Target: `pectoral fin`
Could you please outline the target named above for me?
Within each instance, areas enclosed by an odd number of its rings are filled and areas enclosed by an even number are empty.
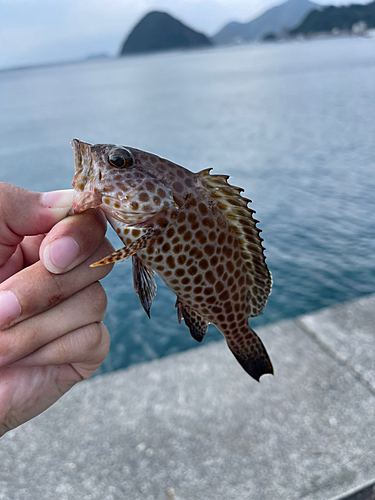
[[[149,245],[151,239],[155,237],[161,233],[159,229],[150,228],[145,234],[136,240],[109,255],[101,260],[90,265],[90,267],[95,267],[109,264],[122,261],[130,257]]]
[[[150,310],[152,302],[156,295],[157,287],[154,278],[154,271],[143,263],[141,259],[136,255],[132,255],[133,271],[133,279],[135,292],[138,294],[141,304],[150,319]]]
[[[207,331],[209,323],[202,318],[196,311],[190,309],[184,304],[180,300],[178,296],[177,298],[176,305],[179,324],[183,318],[190,331],[192,338],[201,343]]]

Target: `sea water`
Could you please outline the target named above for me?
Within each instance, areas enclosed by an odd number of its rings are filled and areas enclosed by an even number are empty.
[[[343,38],[293,43],[263,44],[82,62],[57,66],[0,71],[0,179],[33,190],[69,189],[73,174],[73,155],[69,142],[75,137],[85,141],[123,144],[154,152],[195,171],[213,166],[214,173],[231,174],[231,183],[245,188],[245,196],[252,199],[264,240],[268,265],[273,275],[274,287],[263,315],[249,322],[253,327],[306,313],[375,291],[375,39]],[[101,370],[109,371],[197,346],[184,324],[178,325],[174,294],[157,278],[158,292],[148,320],[133,289],[130,261],[117,265],[103,282],[109,301],[106,323],[111,333],[112,348]],[[211,325],[204,342],[216,340],[222,337]],[[108,236],[117,249],[122,244],[110,230]]]

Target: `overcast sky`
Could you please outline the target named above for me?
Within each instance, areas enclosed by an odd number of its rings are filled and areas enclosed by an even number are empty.
[[[283,0],[0,0],[0,68],[77,59],[98,53],[117,54],[124,39],[135,24],[150,10],[162,10],[168,12],[193,28],[211,35],[215,33],[228,22],[234,20],[244,22],[251,20],[272,6],[283,3]],[[316,3],[337,5],[352,3],[348,0],[315,0]],[[358,0],[366,4],[369,0]]]

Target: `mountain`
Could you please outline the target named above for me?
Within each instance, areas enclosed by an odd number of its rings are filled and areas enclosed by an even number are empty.
[[[351,30],[353,25],[361,21],[365,22],[368,28],[375,28],[375,1],[365,5],[357,4],[346,6],[336,7],[330,6],[325,8],[320,11],[312,11],[297,28],[291,30],[290,34],[293,35],[314,33],[323,32],[330,32],[334,29],[349,31]]]
[[[280,5],[273,7],[257,18],[247,23],[232,22],[228,24],[211,39],[217,44],[226,44],[233,43],[237,41],[249,41],[263,38],[266,35],[271,33],[277,35],[294,27],[300,24],[312,9],[319,9],[320,5],[313,3],[308,0],[290,0]]]
[[[170,50],[171,49],[200,47],[203,46],[210,46],[212,43],[204,34],[197,32],[185,25],[165,12],[159,12],[155,11],[149,13],[134,27],[121,48],[120,56],[131,54]]]

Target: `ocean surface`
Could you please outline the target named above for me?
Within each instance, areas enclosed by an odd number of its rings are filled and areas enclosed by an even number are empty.
[[[212,166],[215,173],[231,174],[231,183],[245,188],[244,195],[252,199],[264,240],[268,265],[273,275],[273,291],[262,316],[249,322],[253,327],[302,314],[375,291],[375,39],[351,38],[277,44],[252,45],[104,60],[92,60],[76,64],[5,71],[0,71],[0,179],[33,190],[69,189],[73,174],[73,157],[70,142],[74,137],[90,142],[118,143],[152,151],[195,171]],[[158,292],[148,320],[133,289],[130,261],[118,265],[103,282],[109,298],[106,321],[112,337],[112,349],[101,370],[109,371],[197,346],[186,326],[177,322],[174,294],[157,278]],[[222,338],[211,325],[204,343]],[[122,244],[110,229],[107,234],[117,249]]]

